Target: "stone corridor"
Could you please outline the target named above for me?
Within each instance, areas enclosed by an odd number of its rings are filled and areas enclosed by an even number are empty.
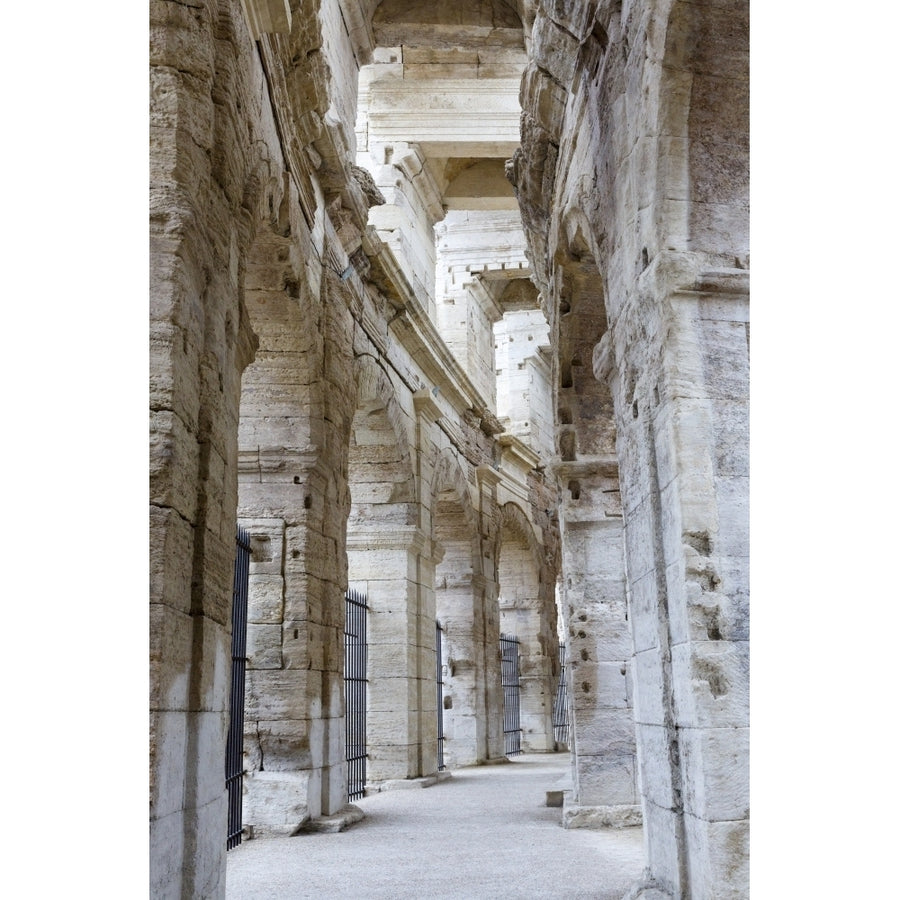
[[[474,778],[480,815],[503,809],[508,794],[497,779],[526,768],[504,763],[506,734],[519,730],[524,753],[556,751],[552,714],[564,652],[572,789],[567,825],[611,834],[566,835],[540,801],[548,784],[511,814],[508,827],[547,824],[540,853],[515,862],[498,853],[529,842],[446,813],[420,864],[416,897],[434,895],[432,857],[473,879],[485,854],[512,877],[571,883],[544,870],[564,843],[560,870],[620,899],[745,900],[749,894],[749,5],[747,0],[526,0],[152,0],[150,7],[150,363],[149,844],[151,900],[221,900],[235,891],[226,844],[245,828],[255,836],[237,859],[305,844],[348,847],[379,830],[379,809],[464,795]],[[368,784],[432,778],[444,762],[453,780],[409,797],[364,799],[375,814],[347,836],[300,840],[289,835],[339,813],[348,800],[347,722],[364,723]],[[346,592],[367,597],[366,715],[346,710]],[[640,823],[647,862],[606,883],[602,846]],[[518,728],[506,730],[500,634],[518,639],[521,716]],[[507,896],[553,896],[535,883],[512,889],[489,876],[490,889]],[[244,580],[236,583],[237,529],[246,534]],[[385,829],[381,853],[404,832]],[[302,882],[277,864],[271,878]]]
[[[556,789],[570,770],[569,753],[523,754],[504,764],[462,768],[429,789],[386,790],[355,802],[366,818],[340,834],[311,834],[245,842],[227,854],[227,900],[298,900],[302,898],[364,898],[368,900],[423,900],[488,900],[492,898],[521,898],[619,900],[643,870],[642,828],[564,830],[560,824],[562,809],[545,806],[546,791]]]

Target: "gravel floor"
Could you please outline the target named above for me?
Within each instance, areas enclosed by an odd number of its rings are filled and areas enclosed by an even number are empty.
[[[561,900],[620,900],[632,883],[640,877],[644,863],[641,828],[611,831],[565,830],[559,825],[562,810],[545,806],[545,791],[554,789],[568,770],[568,754],[527,754],[505,764],[454,770],[452,778],[426,789],[385,791],[355,802],[367,818],[342,833],[247,841],[227,854],[227,900],[293,900],[297,898],[355,898],[359,900],[468,900],[557,898]]]

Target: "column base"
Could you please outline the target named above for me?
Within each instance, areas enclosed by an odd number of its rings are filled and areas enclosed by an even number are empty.
[[[586,828],[590,829],[621,828],[640,826],[643,822],[642,813],[640,805],[582,806],[572,804],[567,791],[564,793],[562,823],[564,828]]]
[[[384,791],[413,789],[430,787],[436,784],[450,779],[453,775],[448,771],[441,771],[428,776],[406,779],[390,779],[375,783],[371,783],[366,786],[366,796]]]
[[[363,811],[358,807],[352,804],[347,804],[334,814],[309,820],[301,826],[297,833],[301,834],[318,833],[340,833],[352,825],[360,821],[365,817]]]

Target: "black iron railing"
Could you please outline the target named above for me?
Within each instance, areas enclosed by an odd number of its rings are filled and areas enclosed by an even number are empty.
[[[517,637],[500,634],[501,662],[501,680],[504,697],[504,740],[506,757],[521,754],[521,735],[519,701],[519,643]]]
[[[566,668],[566,659],[565,642],[560,642],[559,647],[559,656],[560,672],[553,712],[553,718],[554,740],[559,744],[568,746],[569,740],[568,708],[566,678],[565,674]]]
[[[347,769],[348,801],[365,796],[366,774],[366,701],[367,681],[366,677],[367,661],[366,626],[367,605],[365,596],[349,590],[346,595],[344,683],[345,681],[345,746]]]
[[[233,586],[232,617],[232,663],[230,703],[230,719],[226,745],[225,781],[228,799],[227,851],[241,843],[242,831],[243,753],[244,703],[245,683],[248,595],[250,551],[250,538],[248,532],[239,526],[237,531]]]
[[[436,624],[436,674],[437,696],[437,766],[439,772],[445,770],[444,752],[443,692],[443,630],[439,620]]]

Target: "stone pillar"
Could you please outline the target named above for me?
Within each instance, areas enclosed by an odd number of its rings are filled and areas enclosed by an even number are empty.
[[[348,559],[351,576],[350,587],[366,595],[369,608],[367,632],[368,650],[367,779],[372,782],[420,777],[436,772],[436,741],[434,616],[422,608],[420,585],[421,559],[426,549],[426,539],[418,528],[394,526],[389,530],[366,532],[356,530],[348,536]]]
[[[574,789],[571,803],[564,808],[563,822],[566,827],[621,827],[641,823],[634,719],[632,707],[631,670],[633,650],[627,612],[622,521],[614,459],[602,465],[592,460],[558,464],[557,474],[564,488],[561,512],[564,580],[560,599],[566,627],[567,680],[571,709],[570,744],[573,754]]]
[[[211,177],[212,154],[197,149],[207,147],[208,123],[223,113],[214,100],[210,9],[180,9],[173,4],[151,5],[150,130],[153,149],[150,173],[150,351],[149,620],[149,865],[150,895],[161,900],[180,900],[184,897],[224,898],[225,844],[228,817],[224,773],[230,675],[231,611],[237,492],[237,435],[241,372],[252,358],[256,343],[240,304],[239,265],[249,239],[231,204]]]
[[[256,836],[293,834],[307,819],[335,813],[346,803],[344,774],[343,695],[343,597],[336,557],[335,523],[329,521],[335,505],[332,482],[324,471],[308,456],[281,452],[244,451],[240,497],[241,523],[250,531],[252,545],[248,634],[248,660],[245,711],[245,756],[248,773],[245,782],[244,820]]]
[[[478,586],[481,595],[476,622],[481,622],[482,636],[483,681],[484,685],[482,698],[485,720],[485,735],[484,760],[502,759],[505,755],[505,744],[503,732],[503,696],[500,646],[499,575],[495,551],[498,535],[492,523],[497,519],[496,512],[499,506],[497,492],[500,476],[493,467],[483,465],[476,468],[480,494],[479,524],[482,548],[481,563],[483,574]]]
[[[749,817],[748,760],[747,395],[748,373],[746,272],[710,273],[696,278],[692,290],[672,290],[673,274],[662,263],[651,274],[657,290],[669,300],[660,306],[658,324],[643,316],[651,331],[667,335],[663,370],[641,370],[617,333],[601,341],[595,352],[595,375],[609,378],[616,400],[621,453],[625,533],[635,655],[635,708],[650,875],[673,896],[703,896],[720,900],[746,897]]]

